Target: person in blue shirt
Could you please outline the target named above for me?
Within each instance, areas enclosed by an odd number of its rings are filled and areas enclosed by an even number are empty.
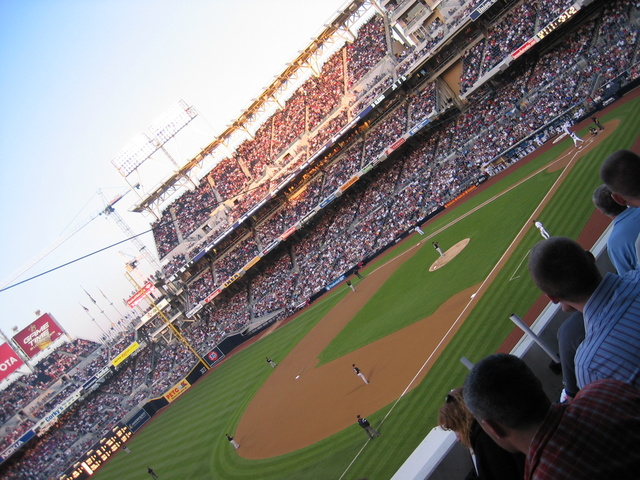
[[[619,275],[623,275],[630,270],[638,269],[638,259],[635,247],[636,240],[640,234],[640,208],[628,207],[619,204],[613,199],[611,190],[604,184],[596,188],[593,195],[593,203],[601,212],[610,217],[613,221],[612,229],[607,240],[607,246],[608,254]]]
[[[640,270],[632,270],[622,276],[608,273],[603,277],[598,270],[593,255],[573,240],[563,237],[553,237],[535,244],[530,253],[529,270],[534,283],[554,303],[559,303],[566,312],[581,311],[584,317],[585,338],[578,348],[575,358],[575,369],[578,389],[598,379],[615,379],[640,386]]]

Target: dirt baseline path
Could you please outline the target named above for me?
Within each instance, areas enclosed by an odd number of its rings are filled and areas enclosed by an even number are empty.
[[[483,284],[472,287],[451,297],[432,315],[382,339],[317,368],[319,354],[365,304],[399,266],[413,256],[420,244],[372,272],[356,285],[356,293],[350,292],[320,321],[276,368],[249,404],[236,429],[235,437],[242,447],[238,452],[240,456],[250,459],[268,458],[291,452],[319,441],[355,423],[357,415],[367,416],[391,403],[402,395],[420,370],[413,387],[423,378],[460,325],[471,311],[470,304],[477,302],[524,235],[532,225],[525,226]],[[610,121],[605,132],[588,140],[581,149],[569,148],[550,166],[550,170],[569,167],[554,187],[556,189],[576,161],[608,136],[618,124]],[[367,386],[356,376],[351,367],[354,362],[359,366],[371,383]],[[446,268],[446,263],[455,261],[454,251],[446,262],[434,251],[434,264],[439,268]],[[455,246],[456,254],[470,241],[465,238]],[[402,355],[385,355],[385,352],[397,352],[401,345]],[[538,213],[545,206],[546,200],[537,208]],[[432,245],[421,245],[428,249]]]

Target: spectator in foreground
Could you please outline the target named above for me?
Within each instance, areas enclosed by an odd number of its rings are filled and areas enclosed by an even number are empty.
[[[636,479],[640,465],[640,450],[637,446],[640,439],[640,390],[631,385],[614,380],[601,380],[590,384],[581,390],[573,401],[562,404],[551,404],[543,389],[540,381],[520,358],[506,354],[494,354],[477,363],[466,378],[464,385],[464,400],[469,409],[485,431],[501,446],[511,452],[519,451],[527,455],[524,479],[546,480],[602,479]]]
[[[613,226],[610,234],[607,240],[607,251],[610,258],[619,275],[623,275],[630,270],[638,269],[638,259],[635,247],[635,242],[640,234],[640,208],[629,208],[620,204],[614,200],[612,192],[607,186],[603,184],[596,188],[593,195],[593,203],[601,212],[610,217],[613,221]]]
[[[640,366],[637,361],[640,356],[640,271],[634,269],[622,277],[608,272],[604,279],[597,268],[593,255],[571,239],[560,237],[553,237],[538,243],[530,250],[529,271],[538,288],[554,303],[560,303],[564,312],[579,311],[584,314],[585,339],[578,348],[575,358],[575,367],[578,387],[582,388],[595,380],[612,378],[640,386]]]
[[[606,158],[603,163],[600,170],[600,176],[602,180],[612,192],[612,198],[620,204],[632,207],[640,207],[640,156],[633,152],[628,150],[618,150]]]
[[[439,426],[444,430],[455,432],[457,440],[470,450],[474,466],[471,472],[466,476],[466,480],[480,479],[485,480],[523,480],[525,456],[521,452],[515,453],[508,452],[494,442],[480,426],[465,405],[462,388],[458,388],[451,391],[446,397],[444,405],[440,408],[438,422]]]
[[[634,242],[640,233],[640,209],[627,207],[619,204],[612,197],[612,193],[604,183],[595,189],[592,198],[594,205],[603,213],[613,219],[613,226],[607,241],[607,251],[610,258],[619,275],[623,275],[629,271],[638,268],[638,261]],[[574,360],[576,352],[585,335],[583,314],[575,311],[561,326],[558,331],[558,342],[562,368],[564,389],[561,401],[566,397],[573,398],[578,391]]]
[[[602,180],[612,192],[612,197],[617,203],[631,207],[640,207],[640,156],[633,152],[628,150],[620,150],[615,152],[605,159],[600,170],[600,176]],[[636,255],[640,259],[640,236],[638,236],[635,243]]]

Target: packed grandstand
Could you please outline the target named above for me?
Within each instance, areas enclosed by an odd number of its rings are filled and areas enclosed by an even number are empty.
[[[152,230],[163,271],[155,277],[164,295],[173,299],[165,312],[201,357],[232,335],[290,316],[326,291],[328,286],[391,245],[470,188],[512,164],[557,133],[564,121],[576,121],[595,105],[638,78],[638,28],[640,4],[633,0],[529,0],[525,1],[455,0],[437,2],[434,9],[419,1],[388,0],[373,3],[358,1],[359,22],[349,29],[355,38],[345,37],[317,71],[305,81],[228,156],[220,160],[196,185],[164,207]],[[79,339],[61,346],[35,366],[35,373],[15,379],[1,393],[0,474],[5,479],[59,478],[80,456],[118,424],[187,376],[199,359],[165,327],[166,316],[146,315],[133,331],[125,332],[103,345]],[[45,415],[109,364],[112,358],[135,341],[142,346],[63,412],[49,428],[18,448],[10,448]]]

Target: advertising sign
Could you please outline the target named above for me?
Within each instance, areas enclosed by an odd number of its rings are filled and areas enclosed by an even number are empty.
[[[210,367],[214,365],[220,361],[224,356],[223,352],[217,347],[215,347],[205,356],[205,360]]]
[[[17,370],[21,366],[25,364],[18,355],[14,351],[9,344],[3,343],[0,347],[0,382],[9,376]]]
[[[139,343],[136,340],[125,349],[116,356],[110,363],[115,367],[121,363],[140,347]]]
[[[55,321],[52,316],[45,313],[27,327],[16,334],[13,339],[25,354],[30,358],[32,358],[47,347],[57,339],[63,335],[63,331]]]
[[[127,300],[127,305],[131,308],[136,307],[142,300],[148,296],[155,287],[152,282],[147,282],[143,287]]]
[[[176,399],[181,395],[191,386],[187,380],[183,379],[163,395],[166,400],[170,403]]]

